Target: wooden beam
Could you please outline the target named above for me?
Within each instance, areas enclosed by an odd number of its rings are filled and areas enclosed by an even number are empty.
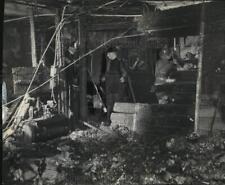
[[[25,20],[31,18],[28,16],[22,16],[24,17],[13,18],[4,20],[4,23],[7,23],[17,21]],[[41,14],[37,15],[34,15],[34,17],[54,17],[57,15],[53,14]]]
[[[198,65],[198,72],[196,88],[196,94],[195,111],[195,117],[194,132],[197,133],[198,133],[199,119],[199,114],[201,99],[202,81],[202,77],[203,59],[204,43],[205,25],[205,3],[202,4],[201,14],[201,18],[200,33],[200,53]]]
[[[8,1],[6,2],[5,0],[4,9],[4,16],[29,16],[31,7],[27,8],[29,7],[25,4],[20,4],[13,1]],[[39,10],[39,14],[46,14],[53,13],[48,9],[47,9],[44,7],[39,7],[38,12]]]
[[[202,1],[179,1],[181,2],[177,1],[155,1],[145,0],[147,1],[142,1],[148,3],[151,5],[157,6],[156,7],[157,9],[164,10],[173,9],[182,7],[189,6],[197,5],[202,3]],[[207,0],[209,1],[205,1],[207,2],[211,2],[213,0]]]
[[[68,117],[69,114],[68,109],[69,111],[68,105],[66,87],[66,78],[65,71],[58,76],[58,83],[59,87],[58,94],[58,100],[60,103],[60,107],[59,105],[60,112],[64,114],[64,115]],[[65,67],[64,55],[63,48],[64,44],[63,46],[62,31],[61,29],[56,35],[56,51],[57,61],[57,65],[59,68],[60,69],[64,67]],[[61,14],[62,12],[60,8],[56,9],[56,23],[57,25],[60,23],[61,19]]]
[[[31,51],[32,63],[32,67],[36,67],[38,65],[37,60],[36,45],[35,29],[34,19],[33,10],[32,8],[30,11],[30,20],[29,18],[30,24],[30,29],[31,45]]]

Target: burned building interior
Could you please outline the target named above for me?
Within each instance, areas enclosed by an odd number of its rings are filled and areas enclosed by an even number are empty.
[[[23,184],[48,185],[58,184],[73,185],[77,184],[84,185],[94,184],[99,185],[188,184],[221,185],[225,183],[225,2],[213,0],[167,1],[135,0],[5,0],[4,5],[2,61],[2,166],[3,185]]]

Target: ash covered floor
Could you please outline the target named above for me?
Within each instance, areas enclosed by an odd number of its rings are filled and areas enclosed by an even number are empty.
[[[83,131],[79,130],[72,132],[69,136],[60,138],[43,143],[33,144],[31,146],[16,148],[10,151],[4,148],[3,157],[4,168],[3,177],[3,185],[23,184],[52,185],[60,184],[71,185],[80,184],[86,185],[90,184],[107,185],[115,185],[166,184],[190,184],[221,185],[225,183],[225,133],[218,134],[211,137],[201,137],[195,140],[191,140],[184,136],[173,135],[165,137],[160,136],[152,139],[148,142],[146,142],[128,132],[127,128],[121,127],[114,128],[101,126],[99,131],[91,129]]]

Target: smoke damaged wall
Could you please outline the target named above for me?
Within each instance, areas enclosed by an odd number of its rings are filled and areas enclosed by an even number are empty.
[[[13,95],[13,91],[12,72],[12,68],[15,67],[26,66],[28,67],[32,65],[31,60],[30,41],[30,37],[29,24],[23,21],[24,22],[19,22],[5,23],[3,29],[3,69],[2,71],[3,79],[6,83],[7,88],[8,98],[11,99]]]
[[[24,66],[31,66],[31,60],[30,39],[30,34],[29,25],[28,21],[27,23],[23,21],[24,22],[18,22],[8,23],[4,24],[3,33],[3,55],[4,63],[11,67]]]

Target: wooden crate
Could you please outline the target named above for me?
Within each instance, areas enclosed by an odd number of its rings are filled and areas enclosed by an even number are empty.
[[[150,122],[151,116],[151,107],[149,104],[133,103],[115,103],[114,108],[114,113],[111,114],[112,127],[113,126],[118,125],[122,125],[128,127],[130,130],[139,134],[144,134],[145,130],[146,132],[147,124],[151,123]]]
[[[164,105],[155,104],[127,103],[116,103],[114,107],[114,113],[111,114],[112,125],[123,125],[127,127],[132,131],[142,135],[147,135],[158,132],[160,133],[165,132],[170,132],[183,129],[186,129],[192,126],[188,116],[190,116],[194,113],[192,113],[193,106],[175,105],[170,104]]]

